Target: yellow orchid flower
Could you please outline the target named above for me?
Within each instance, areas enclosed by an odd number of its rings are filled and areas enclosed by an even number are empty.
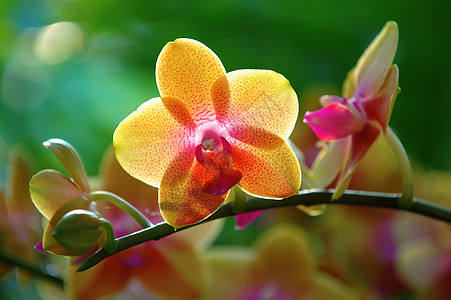
[[[266,198],[283,198],[296,193],[300,186],[300,167],[292,150],[286,142],[294,127],[298,113],[298,98],[288,82],[281,74],[266,70],[239,70],[227,73],[218,57],[202,43],[189,39],[177,39],[164,47],[158,58],[156,69],[156,78],[161,97],[150,99],[120,123],[114,134],[114,145],[118,161],[129,174],[148,184],[159,188],[159,205],[163,218],[175,228],[195,223],[209,216],[222,205],[230,189],[237,184],[248,194]]]

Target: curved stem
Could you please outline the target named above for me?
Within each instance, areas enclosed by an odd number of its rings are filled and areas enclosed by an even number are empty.
[[[388,143],[392,149],[398,161],[402,176],[402,180],[403,186],[402,196],[398,200],[398,204],[400,208],[406,208],[410,207],[413,203],[414,195],[414,177],[412,167],[406,152],[402,144],[399,139],[389,126],[387,128],[385,136]]]
[[[90,202],[101,201],[106,201],[113,204],[125,212],[133,218],[140,226],[144,228],[151,227],[152,223],[142,214],[133,206],[128,202],[120,197],[112,193],[104,191],[97,191],[89,194],[88,198]]]
[[[115,237],[114,230],[110,222],[103,218],[101,218],[101,221],[102,227],[105,231],[105,242],[103,246],[103,247],[107,253],[111,255],[115,253],[117,249],[117,245],[118,243],[116,238]]]
[[[322,204],[336,205],[340,204],[387,208],[412,212],[446,222],[451,223],[451,209],[440,206],[417,198],[413,199],[412,204],[408,207],[402,207],[398,206],[398,202],[402,195],[398,194],[355,191],[347,190],[338,200],[331,200],[334,190],[314,189],[302,190],[299,195],[295,195],[281,200],[259,199],[258,198],[248,199],[245,209],[241,213],[274,208],[289,206],[306,205],[306,206]],[[156,240],[172,234],[176,232],[174,228],[167,223],[163,222],[150,228],[146,228],[126,236],[118,238],[117,252],[151,240]],[[209,221],[229,216],[236,216],[232,203],[226,203],[211,216],[198,223],[177,229],[177,232]],[[79,268],[78,271],[86,270],[95,265],[110,255],[103,249],[100,250],[87,259]]]

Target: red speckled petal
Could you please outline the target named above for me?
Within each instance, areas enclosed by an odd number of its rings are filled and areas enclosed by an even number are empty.
[[[224,194],[220,196],[204,193],[202,189],[206,182],[215,176],[215,173],[198,163],[190,152],[181,152],[178,156],[174,158],[164,175],[159,191],[159,202],[160,210],[164,219],[172,226],[176,228],[199,222],[213,213],[222,205],[228,193]]]
[[[178,148],[189,147],[187,141],[192,133],[192,120],[184,104],[176,98],[163,97],[161,98],[154,98],[141,105],[138,109],[121,122],[114,133],[113,142],[116,152],[117,159],[125,171],[134,177],[152,186],[159,187],[161,180],[166,169],[175,156]]]
[[[298,114],[298,100],[295,92],[286,78],[276,72],[265,70],[240,70],[227,73],[227,77],[221,77],[215,84],[212,89],[213,100],[218,121],[233,134],[241,131],[240,129],[256,128],[279,136],[286,140],[293,130]]]
[[[239,184],[242,189],[247,193],[258,197],[269,198],[283,198],[294,194],[300,189],[301,176],[300,167],[297,159],[291,148],[284,142],[277,148],[269,150],[257,148],[237,141],[232,154],[233,168],[241,172],[243,176]]]
[[[161,96],[167,96],[179,98],[186,106],[196,121],[203,118],[214,119],[214,112],[211,99],[211,89],[214,82],[220,77],[225,75],[225,70],[220,60],[208,47],[197,41],[189,39],[178,39],[173,42],[168,43],[161,52],[158,59],[156,69],[156,77]]]

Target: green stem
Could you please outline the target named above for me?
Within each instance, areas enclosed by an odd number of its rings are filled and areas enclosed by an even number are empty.
[[[51,281],[55,283],[60,286],[64,286],[64,280],[59,277],[53,275],[42,269],[38,267],[25,262],[15,257],[5,253],[1,252],[0,253],[0,262],[10,265],[14,267],[18,267],[22,269],[26,270],[32,273],[32,274]]]
[[[104,191],[97,191],[89,194],[88,198],[91,202],[100,201],[106,201],[113,204],[125,212],[133,218],[140,226],[144,228],[151,227],[152,223],[133,206],[128,202],[120,197],[112,193]]]
[[[408,208],[413,205],[414,197],[414,179],[413,170],[406,152],[402,144],[399,139],[389,126],[387,128],[385,136],[388,143],[392,149],[398,161],[402,177],[403,188],[402,195],[398,200],[398,204],[400,208]]]
[[[115,236],[114,230],[110,222],[103,218],[101,218],[101,224],[105,231],[105,242],[103,246],[103,247],[107,253],[111,255],[115,253],[117,249],[117,244],[118,244],[117,240]]]
[[[331,200],[334,190],[314,189],[302,190],[299,195],[295,195],[281,200],[259,199],[257,198],[247,199],[247,204],[245,208],[241,213],[281,207],[303,205],[308,206],[313,205],[324,204],[335,205],[339,204],[387,208],[392,209],[412,212],[446,222],[451,223],[451,209],[440,206],[417,198],[413,199],[412,204],[408,207],[402,207],[398,206],[398,202],[402,195],[398,194],[355,191],[347,190],[338,200]],[[142,243],[152,240],[156,240],[172,234],[176,232],[174,228],[167,223],[163,222],[152,227],[143,229],[129,235],[118,238],[117,252],[119,252]],[[232,203],[227,203],[209,217],[198,223],[177,229],[177,232],[209,221],[229,216],[236,216]],[[79,268],[78,271],[86,270],[95,265],[110,255],[103,249],[100,250],[87,259]]]

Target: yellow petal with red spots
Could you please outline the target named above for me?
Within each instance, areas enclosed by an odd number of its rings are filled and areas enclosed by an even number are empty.
[[[168,43],[163,49],[158,57],[156,69],[156,77],[158,86],[161,96],[175,97],[179,99],[184,103],[195,120],[206,118],[214,120],[214,112],[211,99],[211,87],[216,80],[225,74],[225,70],[220,60],[208,47],[197,41],[189,39],[178,39],[173,42]]]
[[[159,192],[159,206],[163,217],[167,223],[176,228],[191,224],[196,223],[204,219],[214,212],[223,204],[228,193],[220,196],[209,194],[201,191],[206,182],[213,178],[216,174],[198,163],[190,152],[182,152],[175,157],[166,171],[162,180]]]
[[[299,163],[292,149],[284,142],[278,147],[274,149],[262,149],[255,147],[237,141],[232,153],[233,165],[235,169],[241,172],[243,176],[239,184],[242,189],[247,193],[258,197],[269,198],[283,198],[294,194],[300,189],[301,173]]]
[[[83,194],[71,180],[59,172],[54,170],[43,170],[32,177],[30,184],[30,194],[34,204],[41,214],[50,221],[53,216],[60,208],[71,200],[75,198],[83,196]]]
[[[228,128],[233,137],[237,133],[239,133],[241,128],[256,128],[279,136],[286,140],[292,132],[298,116],[298,100],[295,92],[290,85],[289,81],[283,76],[275,72],[267,70],[239,70],[227,73],[226,77],[221,77],[215,84],[212,89],[214,105],[218,121]]]
[[[175,156],[177,150],[184,147],[186,142],[194,132],[191,125],[193,121],[185,105],[178,98],[163,97],[151,99],[144,103],[134,112],[121,122],[114,133],[113,142],[116,152],[116,157],[123,169],[134,177],[152,186],[159,187],[166,169]]]

